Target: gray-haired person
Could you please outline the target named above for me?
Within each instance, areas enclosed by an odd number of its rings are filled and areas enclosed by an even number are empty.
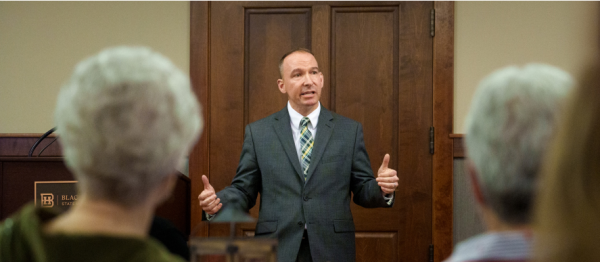
[[[170,195],[176,180],[175,170],[196,142],[203,127],[200,107],[191,89],[189,77],[176,67],[165,57],[147,48],[141,47],[117,47],[104,50],[98,54],[79,63],[76,67],[72,76],[59,92],[55,114],[55,120],[67,167],[78,181],[78,203],[66,212],[58,216],[30,204],[0,225],[0,261],[183,261],[171,254],[161,245],[147,236],[155,208]]]
[[[528,261],[531,256],[531,245],[533,236],[530,224],[540,165],[548,144],[553,135],[558,116],[566,96],[574,83],[570,75],[559,69],[545,64],[530,64],[523,67],[507,67],[492,73],[481,82],[474,96],[466,121],[465,143],[467,152],[466,165],[475,198],[487,228],[486,232],[459,243],[455,248],[453,253],[446,261],[452,262],[463,261]]]

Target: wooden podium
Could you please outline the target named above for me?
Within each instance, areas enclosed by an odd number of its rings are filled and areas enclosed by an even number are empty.
[[[36,181],[71,181],[75,180],[73,176],[64,164],[62,157],[0,157],[0,219],[4,220],[23,206],[28,203],[34,201],[34,185]],[[190,203],[191,186],[190,179],[181,173],[171,197],[157,209],[156,215],[167,219],[175,225],[185,236],[189,236],[190,232]]]

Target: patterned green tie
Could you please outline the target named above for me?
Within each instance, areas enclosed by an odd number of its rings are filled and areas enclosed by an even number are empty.
[[[308,129],[308,124],[310,123],[310,119],[308,117],[304,117],[300,123],[300,130],[301,128],[300,137],[300,143],[302,155],[301,158],[301,163],[305,180],[306,182],[311,157],[312,149],[314,144],[314,140],[311,133]]]

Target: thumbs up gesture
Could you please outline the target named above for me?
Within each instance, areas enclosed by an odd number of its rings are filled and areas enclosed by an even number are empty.
[[[207,177],[204,175],[202,175],[202,180],[204,185],[204,189],[198,197],[199,201],[199,204],[202,208],[207,214],[213,215],[221,209],[222,204],[216,194],[214,188],[210,184]]]
[[[387,153],[384,157],[382,164],[378,171],[376,180],[381,189],[385,194],[389,194],[393,193],[398,185],[398,179],[396,170],[388,168],[390,157]]]

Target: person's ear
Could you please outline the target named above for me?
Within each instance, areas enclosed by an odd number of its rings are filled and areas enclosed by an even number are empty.
[[[283,79],[278,79],[277,82],[278,87],[281,93],[286,93],[286,92]]]
[[[319,74],[321,85],[323,85],[324,78],[323,73],[319,71]]]
[[[476,169],[473,162],[471,160],[467,159],[466,164],[467,172],[469,179],[471,182],[473,193],[476,200],[479,205],[485,205],[485,199],[482,192]]]

